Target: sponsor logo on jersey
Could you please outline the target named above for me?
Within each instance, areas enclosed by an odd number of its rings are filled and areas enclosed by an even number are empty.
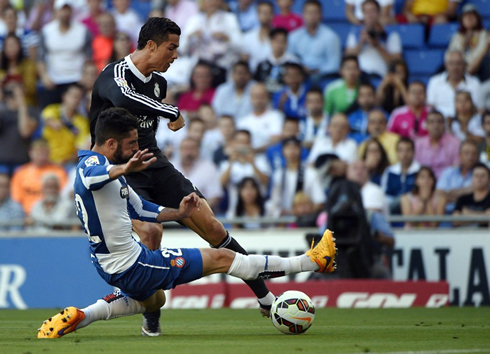
[[[120,87],[128,87],[128,85],[127,81],[123,78],[115,78],[115,80],[116,84]]]
[[[85,165],[88,166],[93,166],[98,165],[100,164],[97,156],[91,156],[85,161]]]
[[[120,190],[120,194],[121,198],[125,199],[129,198],[129,190],[128,186],[122,186]]]
[[[154,89],[154,93],[157,98],[161,97],[160,96],[160,88],[158,83],[155,83]]]

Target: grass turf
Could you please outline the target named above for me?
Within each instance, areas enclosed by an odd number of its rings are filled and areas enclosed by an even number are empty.
[[[56,353],[148,353],[167,352],[183,354],[190,353],[255,353],[383,353],[394,352],[434,354],[439,353],[490,353],[490,308],[450,308],[435,309],[416,308],[404,309],[317,309],[316,317],[313,325],[305,334],[297,336],[284,335],[277,331],[267,319],[260,318],[257,310],[234,310],[230,309],[202,310],[165,310],[162,315],[162,329],[165,335],[156,338],[140,337],[141,315],[94,323],[88,327],[57,340],[37,340],[37,329],[45,318],[55,314],[57,310],[0,310],[0,353],[17,354]]]

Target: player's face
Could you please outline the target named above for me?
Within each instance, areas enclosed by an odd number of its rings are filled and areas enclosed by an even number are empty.
[[[154,54],[154,61],[157,68],[155,71],[166,72],[174,60],[178,59],[178,54],[177,49],[179,46],[179,42],[180,36],[174,34],[170,34],[167,41],[162,43],[155,49]]]
[[[138,134],[136,128],[129,133],[128,137],[125,138],[118,142],[117,147],[112,160],[116,164],[122,164],[128,162],[134,154],[138,151],[139,147],[138,142]]]

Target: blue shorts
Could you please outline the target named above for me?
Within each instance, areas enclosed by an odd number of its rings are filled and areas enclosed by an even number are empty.
[[[137,261],[128,269],[122,273],[118,274],[106,274],[97,263],[96,268],[101,276],[107,283],[120,289],[123,294],[138,301],[144,301],[154,294],[157,290],[161,289],[165,290],[173,288],[178,285],[188,283],[202,277],[202,272],[203,268],[202,257],[199,249],[191,248],[179,248],[169,249],[165,248],[160,250],[151,251],[141,244],[142,251]]]

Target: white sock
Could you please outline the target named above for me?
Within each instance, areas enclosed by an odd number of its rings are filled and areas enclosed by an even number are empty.
[[[258,300],[261,305],[268,306],[272,305],[272,304],[275,299],[275,297],[271,292],[267,292],[269,293],[265,296],[266,297],[260,298]]]
[[[247,256],[237,253],[227,274],[246,280],[274,278],[306,271],[314,271],[319,269],[319,266],[315,263],[311,262],[309,258],[305,255],[295,257],[283,258],[276,256],[252,255]]]
[[[77,330],[87,326],[93,322],[100,320],[108,320],[119,317],[128,316],[145,312],[147,310],[138,301],[123,295],[118,291],[116,291],[93,304],[81,310],[85,315],[85,319],[80,322],[77,326]]]

